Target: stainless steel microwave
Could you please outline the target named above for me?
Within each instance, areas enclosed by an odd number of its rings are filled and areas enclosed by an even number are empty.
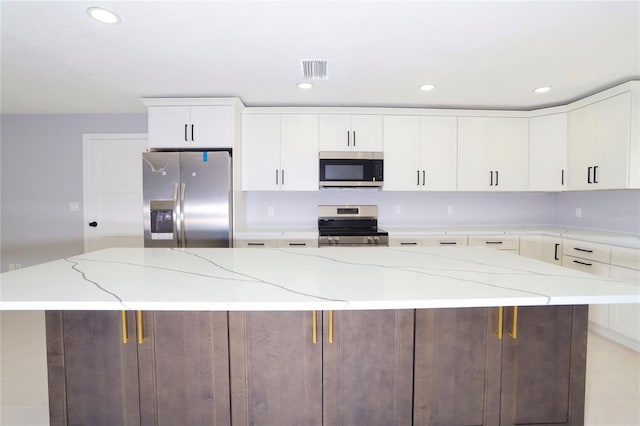
[[[381,187],[383,184],[383,152],[354,152],[350,151],[340,152],[333,152],[323,151],[319,153],[319,183],[320,187]]]

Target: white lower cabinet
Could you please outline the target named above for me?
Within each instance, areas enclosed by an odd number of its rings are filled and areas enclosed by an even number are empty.
[[[557,237],[542,235],[542,260],[546,262],[555,264],[560,265],[562,264],[562,259],[563,247],[562,238]]]
[[[636,350],[640,350],[640,303],[634,304],[626,304],[610,305],[609,312],[609,326],[613,331],[622,335],[627,338],[631,339]],[[640,250],[620,247],[611,247],[611,278],[617,280],[637,285],[640,293]]]
[[[276,241],[276,246],[279,248],[309,248],[318,247],[318,238],[307,238],[285,237],[278,237]]]
[[[521,235],[520,237],[519,254],[523,256],[540,260],[542,259],[542,235]]]
[[[585,258],[572,256],[563,254],[562,266],[607,278],[610,276],[610,266],[608,263],[604,263]],[[589,320],[594,323],[603,327],[609,327],[609,305],[599,304],[589,306]],[[566,243],[565,244],[565,250],[567,250]]]
[[[277,238],[269,238],[257,237],[259,238],[243,239],[236,239],[235,248],[272,248],[277,246]]]
[[[423,246],[467,246],[467,235],[441,236],[437,236],[406,237],[390,237],[389,242],[389,247],[400,247]]]
[[[483,246],[500,250],[507,251],[517,254],[519,254],[520,236],[497,234],[495,235],[468,235],[468,246]]]

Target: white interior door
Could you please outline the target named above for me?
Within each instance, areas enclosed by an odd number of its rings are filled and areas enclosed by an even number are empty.
[[[84,250],[88,252],[110,247],[143,247],[142,170],[142,153],[147,150],[147,135],[131,134],[85,135],[83,141],[84,233]]]

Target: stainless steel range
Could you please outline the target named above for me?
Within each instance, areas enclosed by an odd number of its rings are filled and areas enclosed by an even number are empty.
[[[351,205],[322,205],[318,207],[318,220],[319,242],[319,247],[336,246],[388,246],[388,233],[378,228],[378,213],[376,205],[363,205],[359,206]]]

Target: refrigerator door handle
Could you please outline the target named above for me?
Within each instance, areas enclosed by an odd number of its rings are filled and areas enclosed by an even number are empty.
[[[181,215],[180,208],[178,201],[179,193],[178,195],[179,190],[178,183],[175,183],[174,185],[173,202],[174,200],[173,211],[173,239],[176,244],[179,243],[179,233],[181,232],[180,215]]]
[[[186,184],[182,182],[181,186],[180,197],[180,216],[179,220],[181,228],[180,235],[179,247],[186,247],[185,225],[184,218],[184,204],[185,200]]]

